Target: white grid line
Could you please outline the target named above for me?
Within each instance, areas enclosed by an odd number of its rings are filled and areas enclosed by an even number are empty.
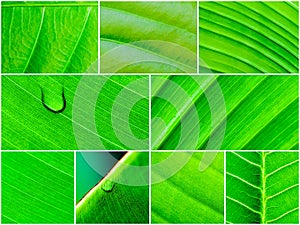
[[[196,39],[197,37],[196,44],[197,42],[196,46],[196,50],[197,54],[196,58],[197,74],[201,73],[200,72],[199,64],[200,58],[199,45],[200,47],[200,39],[199,24],[200,26],[199,21],[200,14],[199,7],[199,1],[197,1],[197,3],[196,8],[197,6],[196,12],[197,10],[196,17],[196,29],[197,35]]]
[[[224,192],[223,190],[224,194],[223,192],[224,204],[223,202],[224,206],[224,215],[223,213],[224,219],[224,224],[226,224],[226,156],[227,152],[225,152],[223,153],[224,161],[223,176],[224,176],[223,178],[224,182],[223,180],[224,184],[223,183],[224,187]]]
[[[166,76],[170,75],[175,76],[299,76],[299,73],[198,73],[151,73],[152,76],[160,76],[164,75]],[[39,76],[43,75],[52,76],[66,76],[70,75],[75,76],[113,76],[111,75],[118,76],[149,76],[149,73],[125,73],[127,74],[121,73],[98,73],[100,74],[94,73],[41,73],[2,73],[2,75],[7,76]],[[98,66],[99,70],[100,66]]]
[[[300,133],[300,119],[299,121],[300,116],[300,112],[299,108],[300,102],[299,96],[300,84],[299,73],[298,76],[298,145],[299,147]],[[300,42],[299,31],[300,17],[299,8],[298,10],[298,73],[300,70],[300,62],[299,58],[300,54]],[[298,164],[298,185],[300,181],[300,167]],[[298,188],[298,195],[299,196],[300,196],[300,188]],[[299,197],[298,197],[298,205],[299,207],[300,203]],[[300,213],[300,206],[298,211],[298,216]],[[298,152],[298,161],[299,159],[299,150]],[[299,4],[299,1],[298,2]]]
[[[0,115],[0,130],[1,134],[0,143],[0,174],[1,178],[0,187],[0,203],[0,211],[2,215],[2,46],[0,48],[0,60],[1,64],[0,69]],[[0,40],[2,40],[2,0],[0,2],[1,3],[0,16],[0,27],[1,25],[0,32]],[[2,217],[1,215],[0,222],[2,225]],[[2,45],[2,43],[0,44]]]
[[[100,20],[101,16],[100,5],[100,1],[98,1],[98,9],[97,13],[98,17],[98,34],[97,38],[98,44],[98,74],[100,74],[100,53],[101,55],[100,48],[101,41],[100,37],[101,31],[100,24],[101,20],[100,22],[101,18]]]
[[[76,164],[77,166],[76,161],[76,156],[77,158],[76,153],[77,155],[76,151],[73,151],[74,157],[73,155],[74,159],[74,163],[73,161],[74,169],[73,167],[74,171],[74,224],[76,224],[76,195],[77,191],[76,187],[77,189],[76,182]]]
[[[177,152],[189,152],[193,153],[210,152],[215,152],[219,153],[226,152],[233,152],[231,151],[238,152],[268,152],[272,151],[279,152],[299,152],[299,150],[270,150],[272,149],[266,150],[236,150],[232,149],[234,150],[151,150],[151,152],[160,152],[164,153]],[[3,152],[122,152],[126,151],[131,152],[149,152],[149,150],[128,150],[120,149],[118,150],[0,150]]]
[[[148,137],[149,139],[148,143],[149,147],[148,151],[149,157],[149,178],[148,182],[149,186],[149,198],[148,196],[149,202],[149,224],[152,224],[152,219],[151,221],[152,213],[151,209],[152,199],[151,193],[152,191],[152,184],[151,186],[152,178],[151,174],[152,158],[151,152],[152,146],[151,140],[152,138],[152,131],[151,127],[152,111],[151,103],[152,103],[151,99],[152,95],[152,78],[150,74],[148,77],[148,80],[149,83],[148,88],[149,98],[148,105],[149,103],[148,121],[149,125],[148,123],[149,130],[148,133],[149,133]]]
[[[298,73],[198,73],[153,73],[150,75],[155,76],[169,76],[167,75],[176,76],[297,76],[300,74]],[[98,73],[100,74],[94,73],[42,73],[44,74],[38,73],[2,73],[3,76],[113,76],[149,76],[149,73]],[[100,65],[97,67],[100,68]]]

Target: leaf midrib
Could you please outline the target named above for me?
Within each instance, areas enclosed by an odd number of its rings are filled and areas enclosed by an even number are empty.
[[[266,164],[265,159],[266,161],[266,156],[267,156],[265,152],[261,152],[261,211],[262,211],[260,215],[261,217],[261,223],[264,224],[266,223],[266,216],[267,204],[266,187]]]
[[[266,173],[266,169],[268,168],[268,164],[266,160],[269,155],[273,153],[275,153],[275,151],[264,152],[263,150],[258,156],[260,159],[260,165],[254,165],[260,167],[260,184],[259,189],[261,194],[260,199],[260,206],[256,206],[260,209],[256,211],[260,217],[260,223],[262,224],[266,224],[271,223],[281,218],[298,209],[298,207],[291,210],[285,211],[279,216],[275,214],[275,218],[269,219],[268,221],[267,217],[267,213],[268,207],[267,203],[271,196],[267,196],[267,191],[270,186],[267,185],[267,178],[275,171],[280,172],[281,170],[291,166],[297,163],[299,163],[299,159],[290,162],[286,162],[283,166],[277,167],[267,174]],[[291,185],[284,189],[284,191],[288,191],[294,188],[300,186],[297,184],[293,184],[295,185]],[[247,158],[246,162],[250,164],[256,164]],[[275,194],[275,195],[279,195],[283,193],[281,189],[280,191]],[[238,154],[234,152],[230,153],[233,154],[238,155]]]

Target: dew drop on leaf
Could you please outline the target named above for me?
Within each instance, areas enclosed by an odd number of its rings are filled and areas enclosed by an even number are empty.
[[[63,112],[66,107],[66,101],[64,92],[64,88],[62,87],[58,88],[61,89],[59,90],[56,88],[46,87],[40,87],[41,89],[41,100],[44,107],[48,110],[54,113],[59,113]]]
[[[101,187],[103,191],[107,192],[111,192],[113,190],[115,183],[114,182],[110,180],[106,180]]]

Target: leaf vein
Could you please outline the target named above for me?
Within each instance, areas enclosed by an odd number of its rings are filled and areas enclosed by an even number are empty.
[[[38,40],[39,39],[43,24],[44,20],[45,11],[45,7],[43,7],[42,12],[42,16],[38,32],[37,33],[35,41],[30,54],[28,58],[28,60],[24,68],[23,73],[26,72],[26,71],[31,60],[34,52],[35,51]]]
[[[255,185],[250,183],[250,182],[247,181],[238,176],[228,172],[225,173],[237,179],[250,186],[256,189],[261,190],[261,187]]]
[[[243,157],[239,154],[233,151],[231,152],[243,160],[249,163],[250,164],[260,168],[262,167],[260,165],[249,160]]]
[[[87,16],[86,14],[85,19],[81,30],[79,34],[78,38],[72,51],[70,55],[62,72],[65,72],[70,63],[71,59],[75,52],[77,48],[83,34],[87,24],[87,22],[89,18],[92,8],[93,7],[89,7],[88,9],[87,7]]]
[[[297,207],[284,213],[276,218],[272,219],[267,221],[267,223],[270,223],[276,221],[289,214],[299,209],[299,207]]]
[[[298,186],[299,186],[299,184],[295,184],[286,188],[281,191],[280,191],[275,194],[271,196],[267,197],[268,200],[273,198],[285,192]]]
[[[261,215],[261,212],[257,211],[258,210],[253,209],[247,205],[235,199],[228,196],[226,196],[226,198],[237,203],[242,206],[255,213]]]
[[[279,172],[285,168],[290,166],[298,162],[299,160],[298,159],[296,160],[291,162],[285,165],[278,168],[266,175],[266,179],[267,178]]]

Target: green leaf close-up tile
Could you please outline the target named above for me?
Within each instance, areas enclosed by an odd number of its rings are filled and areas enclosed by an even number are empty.
[[[91,66],[97,68],[98,60],[98,2],[65,2],[61,1],[57,2],[36,2],[32,1],[28,2],[16,2],[9,1],[1,3],[2,21],[2,62],[1,67],[3,73],[83,73],[89,70]]]
[[[223,153],[217,153],[213,152],[207,153],[175,152],[170,153],[162,152],[156,152],[152,154],[151,191],[151,211],[152,223],[156,223],[179,224],[177,223],[188,224],[193,223],[202,224],[211,223],[216,224],[224,222],[224,169],[224,162]]]
[[[221,149],[228,150],[235,149],[266,150],[270,149],[281,150],[298,149],[298,76],[224,76],[180,76],[152,76],[152,148],[169,150],[180,149],[208,149],[212,150]]]
[[[2,149],[38,150],[49,149],[131,149],[148,149],[148,78],[143,76],[113,76],[109,77],[103,76],[2,76]]]
[[[124,224],[132,223],[137,224],[144,223],[149,223],[149,153],[147,152],[128,152],[123,157],[116,165],[107,176],[106,176],[83,197],[76,205],[76,222],[79,224],[90,223],[113,223]],[[92,163],[88,158],[89,165],[93,167],[95,171],[101,174],[101,167],[95,163],[96,161],[101,162],[101,157],[107,157],[106,153],[103,152],[98,155],[98,159],[94,158]],[[88,153],[82,153],[87,157]]]
[[[56,224],[69,223],[74,223],[74,157],[72,152],[31,152],[2,152],[1,169],[2,169],[1,176],[1,204],[2,208],[1,215],[1,221],[5,224],[45,224],[52,223]]]
[[[196,73],[197,45],[197,36],[196,19],[197,11],[196,2],[105,2],[101,2],[100,25],[101,38],[100,39],[101,52],[100,63],[100,71],[104,73],[127,72],[135,73],[144,72],[158,73],[167,72],[185,72]]]
[[[298,18],[298,1],[232,1],[228,2],[220,1],[207,1],[205,2],[200,2],[199,15],[199,30],[200,72],[235,73],[298,73],[299,70],[298,65],[298,41],[299,37]]]
[[[299,224],[299,1],[255,1],[182,1],[137,1],[92,0],[82,1],[11,1],[1,1],[1,223],[6,224],[258,224]]]
[[[299,224],[299,152],[231,152],[226,154],[226,223],[248,224],[250,223],[275,224]]]
[[[86,151],[82,151],[80,152],[76,152],[76,203],[78,203],[99,181],[104,178],[107,174],[115,165],[127,152],[123,152],[118,151],[110,152],[104,151],[106,152],[96,151],[92,152]]]

